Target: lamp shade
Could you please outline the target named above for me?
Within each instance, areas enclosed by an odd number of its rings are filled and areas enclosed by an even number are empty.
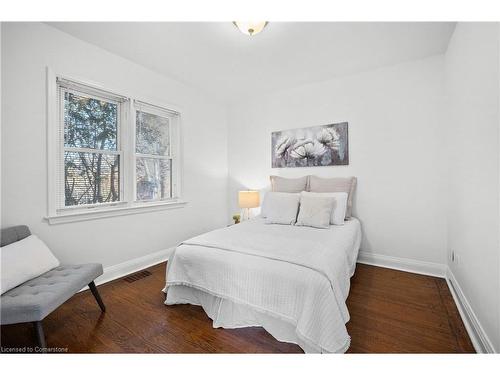
[[[240,208],[254,208],[259,206],[260,204],[260,199],[259,192],[257,191],[239,191],[238,198],[238,203]]]
[[[269,22],[265,21],[258,21],[248,22],[234,21],[233,24],[244,34],[251,36],[255,35],[261,32],[267,24]]]

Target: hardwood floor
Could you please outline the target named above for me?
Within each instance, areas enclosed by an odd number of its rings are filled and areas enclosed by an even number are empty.
[[[130,277],[114,281],[98,287],[108,310],[103,315],[89,290],[76,295],[44,320],[44,325],[48,346],[65,348],[74,353],[98,352],[115,353],[302,353],[298,346],[277,341],[262,328],[224,329],[213,329],[211,321],[200,307],[187,305],[165,306],[163,294],[165,263],[147,269],[151,274],[142,278]],[[347,326],[351,339],[350,353],[470,353],[474,351],[444,278],[443,279],[359,264],[352,282],[348,303],[351,319]],[[19,324],[1,327],[1,346],[6,347],[35,346],[32,324]]]

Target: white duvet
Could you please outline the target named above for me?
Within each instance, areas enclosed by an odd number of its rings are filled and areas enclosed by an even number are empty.
[[[330,226],[329,230],[287,225],[265,224],[263,219],[257,218],[252,220],[197,236],[179,245],[171,256],[168,263],[166,288],[167,296],[165,303],[169,305],[183,303],[201,305],[214,322],[214,327],[235,328],[249,326],[262,326],[278,340],[296,343],[306,352],[345,352],[349,346],[350,339],[345,326],[350,317],[345,303],[349,292],[350,278],[354,271],[361,239],[361,230],[359,221],[353,217],[342,226]]]

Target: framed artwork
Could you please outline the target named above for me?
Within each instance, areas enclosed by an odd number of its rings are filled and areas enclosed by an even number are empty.
[[[348,131],[348,122],[333,124],[272,132],[272,168],[305,167],[345,165],[349,165]]]

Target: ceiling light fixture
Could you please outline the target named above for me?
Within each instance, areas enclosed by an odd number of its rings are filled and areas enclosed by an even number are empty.
[[[264,29],[268,22],[267,21],[251,22],[242,22],[234,21],[233,24],[243,33],[247,35],[252,36],[259,33]]]

